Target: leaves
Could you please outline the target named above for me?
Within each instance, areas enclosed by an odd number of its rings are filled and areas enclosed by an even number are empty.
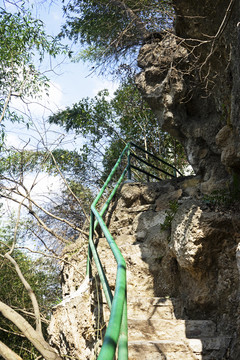
[[[9,103],[12,97],[18,97],[22,99],[26,97],[37,97],[43,89],[47,91],[49,86],[47,77],[39,72],[35,66],[36,61],[41,62],[46,54],[54,56],[64,50],[57,39],[46,35],[42,21],[33,18],[30,12],[24,8],[23,2],[17,13],[10,13],[0,7],[0,100],[1,122],[4,116],[12,120],[16,120],[16,114],[7,111]]]
[[[60,295],[60,287],[58,284],[58,272],[56,266],[50,261],[42,258],[32,259],[23,252],[19,250],[15,250],[13,254],[14,259],[18,263],[25,278],[30,284],[38,299],[41,310],[42,316],[47,319],[50,315],[50,308]],[[34,326],[34,321],[31,315],[33,311],[32,304],[24,286],[18,277],[12,264],[1,256],[9,250],[8,246],[12,243],[14,234],[14,219],[10,219],[9,221],[1,224],[0,237],[0,278],[1,282],[0,293],[0,300],[13,308],[23,314],[26,320]],[[37,355],[32,345],[25,339],[17,328],[9,321],[2,317],[0,319],[0,337],[3,342],[25,359],[32,359],[33,354]],[[19,234],[26,231],[26,224],[21,223]],[[46,333],[46,325],[44,322],[44,333]]]
[[[171,5],[171,1],[166,0],[162,1],[148,0],[143,0],[139,1],[133,0],[122,1],[118,0],[103,0],[99,1],[91,0],[73,0],[68,2],[64,9],[67,19],[66,23],[62,30],[61,36],[66,36],[83,45],[85,48],[80,54],[81,58],[89,60],[99,65],[100,64],[112,62],[120,63],[121,59],[130,63],[132,58],[136,58],[136,50],[142,45],[144,40],[152,33],[160,32],[165,29],[171,26],[173,15],[173,10]],[[108,68],[104,69],[109,72]]]
[[[50,175],[58,175],[58,171],[56,167],[52,157],[49,152],[45,151],[23,150],[22,151],[10,150],[5,149],[0,160],[0,174],[5,175],[7,173],[9,177],[17,177],[21,176],[26,175],[32,172],[46,172]],[[85,171],[85,165],[83,160],[80,154],[75,151],[71,151],[60,149],[55,149],[52,153],[60,169],[66,176],[69,175],[73,176]]]
[[[121,152],[127,142],[131,141],[151,152],[157,155],[181,169],[185,166],[186,162],[185,154],[182,146],[167,133],[162,130],[156,118],[147,104],[142,98],[131,79],[119,86],[112,99],[109,98],[109,94],[105,89],[92,99],[88,98],[81,99],[78,103],[50,117],[48,122],[60,125],[67,131],[73,131],[77,134],[82,134],[87,140],[87,145],[82,150],[82,157],[85,162],[86,176],[91,168],[95,163],[95,167],[101,170],[103,165],[103,179],[108,175]]]

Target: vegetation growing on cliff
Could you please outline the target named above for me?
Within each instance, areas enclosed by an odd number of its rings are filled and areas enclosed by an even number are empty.
[[[173,8],[170,0],[163,0],[159,1],[149,0],[129,0],[125,1],[117,0],[103,0],[99,1],[91,0],[73,0],[66,3],[64,7],[64,11],[66,16],[66,23],[62,30],[62,36],[66,36],[85,47],[84,50],[80,50],[79,55],[80,58],[93,62],[96,67],[105,64],[104,70],[109,73],[109,66],[124,63],[130,64],[133,59],[136,59],[139,48],[143,43],[151,34],[158,33],[172,25],[173,15]]]
[[[44,336],[46,336],[46,330],[49,320],[51,308],[56,300],[57,296],[60,296],[60,288],[58,280],[57,266],[47,259],[39,258],[34,260],[19,249],[15,249],[11,256],[10,251],[14,235],[12,231],[14,223],[14,218],[7,224],[1,224],[0,239],[0,277],[2,284],[0,291],[0,301],[6,304],[19,313],[33,326],[35,317],[33,303],[20,278],[17,276],[16,269],[20,270],[26,282],[31,285],[31,288],[37,298],[41,315]],[[1,317],[0,322],[0,338],[3,343],[16,353],[23,359],[32,359],[33,356],[39,356],[39,354],[30,342],[14,324],[5,317]],[[22,237],[27,228],[25,224],[21,224],[19,231],[22,231]]]

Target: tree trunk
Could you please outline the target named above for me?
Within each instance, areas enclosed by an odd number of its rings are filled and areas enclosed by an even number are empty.
[[[2,302],[0,300],[0,313],[6,318],[16,325],[33,345],[41,354],[46,360],[62,360],[62,359],[55,351],[44,339],[23,317],[10,307]],[[9,358],[6,359],[9,360]]]
[[[10,349],[10,348],[0,341],[0,355],[6,360],[23,360],[22,358],[18,356],[15,352]]]

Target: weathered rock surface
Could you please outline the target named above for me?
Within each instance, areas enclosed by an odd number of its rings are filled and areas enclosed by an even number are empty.
[[[240,218],[239,208],[234,207],[223,210],[202,197],[198,190],[199,178],[189,177],[147,184],[133,183],[125,184],[109,210],[106,221],[126,261],[127,266],[131,359],[142,357],[143,351],[151,351],[154,359],[166,359],[237,360],[240,355],[239,337],[240,333],[239,299],[240,259]],[[93,296],[89,297],[88,293],[76,288],[74,272],[85,265],[82,260],[86,254],[86,244],[79,243],[65,251],[65,264],[63,270],[64,291],[65,295],[64,300],[54,310],[50,328],[51,340],[63,357],[67,353],[77,359],[94,359],[109,316],[98,280],[94,270],[94,279],[91,284]],[[98,252],[108,277],[111,289],[115,288],[116,263],[107,246],[104,238],[99,233]],[[70,269],[71,257],[76,270]],[[179,328],[179,337],[174,333]],[[172,201],[178,206],[171,207]],[[186,339],[181,338],[185,332]],[[83,267],[80,272],[85,272]]]
[[[240,123],[239,119],[240,77],[240,64],[239,60],[240,48],[240,32],[239,19],[240,1],[218,0],[214,1],[204,0],[199,2],[188,0],[175,0],[174,4],[176,12],[175,34],[164,34],[162,40],[156,39],[151,43],[147,43],[141,48],[138,59],[138,63],[142,71],[136,78],[136,83],[143,96],[147,100],[163,128],[177,138],[184,144],[189,161],[196,173],[200,175],[202,180],[202,191],[207,193],[226,186],[231,179],[232,175],[239,176],[240,170]]]
[[[127,266],[129,309],[133,319],[140,313],[149,317],[149,311],[155,314],[148,323],[142,321],[136,328],[137,319],[129,321],[133,331],[130,347],[132,359],[149,359],[147,351],[151,353],[151,359],[165,359],[238,360],[240,356],[240,282],[240,206],[221,207],[215,206],[217,196],[224,199],[224,191],[205,200],[201,194],[233,186],[234,193],[239,196],[240,162],[240,60],[240,27],[239,22],[240,0],[193,1],[189,0],[173,0],[176,11],[175,33],[163,34],[162,38],[143,45],[137,62],[142,70],[136,79],[137,86],[155,113],[163,128],[183,143],[190,163],[198,176],[151,184],[125,184],[110,210],[106,220],[113,235],[126,260]],[[49,331],[52,343],[64,358],[85,359],[94,359],[109,316],[95,270],[92,283],[93,297],[78,286],[84,279],[87,248],[87,243],[80,242],[65,250],[62,278],[64,300],[54,310]],[[178,321],[179,333],[192,321],[201,321],[205,324],[216,324],[214,335],[191,339],[186,343],[180,340],[171,341],[170,328],[174,335],[174,319]],[[98,249],[113,292],[115,287],[116,263],[103,237],[99,234]],[[156,308],[154,301],[163,297],[167,299],[178,299],[169,306]],[[165,324],[169,324],[167,340],[159,339],[162,325],[156,322],[161,318]],[[154,340],[149,332],[149,323],[157,335]],[[151,300],[149,304],[142,304],[141,296]],[[199,329],[194,328],[196,337]],[[186,356],[186,345],[189,351]]]
[[[89,284],[84,282],[77,293],[72,293],[71,296],[65,297],[61,303],[53,308],[53,314],[50,325],[48,330],[51,335],[50,343],[58,349],[62,358],[66,358],[68,359],[72,358],[80,360],[84,359],[88,360],[92,359],[92,351],[95,345],[95,325],[94,316],[91,310],[91,297]]]

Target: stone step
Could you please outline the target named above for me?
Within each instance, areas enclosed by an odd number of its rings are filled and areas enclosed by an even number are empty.
[[[165,298],[161,297],[137,297],[133,300],[128,298],[127,308],[128,314],[128,318],[132,318],[136,319],[139,317],[146,320],[151,319],[175,319],[181,317],[181,306],[180,302],[176,299]],[[107,322],[109,319],[110,313],[106,301],[103,301],[104,318]]]
[[[166,319],[143,319],[137,318],[135,319],[128,319],[129,339],[130,341],[143,340],[174,340],[182,340],[186,338],[199,338],[214,337],[216,333],[216,325],[212,321],[204,320],[180,320],[174,319],[170,320]]]
[[[196,360],[199,358],[190,351],[183,341],[163,340],[159,341],[129,341],[129,348],[128,346],[129,355],[128,359],[131,360],[140,360],[138,359],[145,360]]]
[[[230,343],[231,338],[229,337],[218,336],[213,338],[210,337],[198,339],[186,339],[185,342],[191,350],[193,352],[197,355],[199,359],[213,360],[215,359],[217,360],[226,358],[224,356],[228,347]]]
[[[158,318],[165,319],[175,319],[181,317],[181,306],[180,302],[176,299],[165,298],[161,297],[137,297],[134,299],[128,299],[128,314],[129,318],[136,318],[140,316],[141,318],[152,319]]]
[[[204,360],[221,360],[225,358],[226,349],[227,349],[230,342],[230,338],[222,337],[217,337],[213,338],[193,339],[183,339],[183,341],[170,340],[152,341],[146,341],[142,340],[134,341],[129,341],[129,360],[139,360],[137,359],[146,360]]]

